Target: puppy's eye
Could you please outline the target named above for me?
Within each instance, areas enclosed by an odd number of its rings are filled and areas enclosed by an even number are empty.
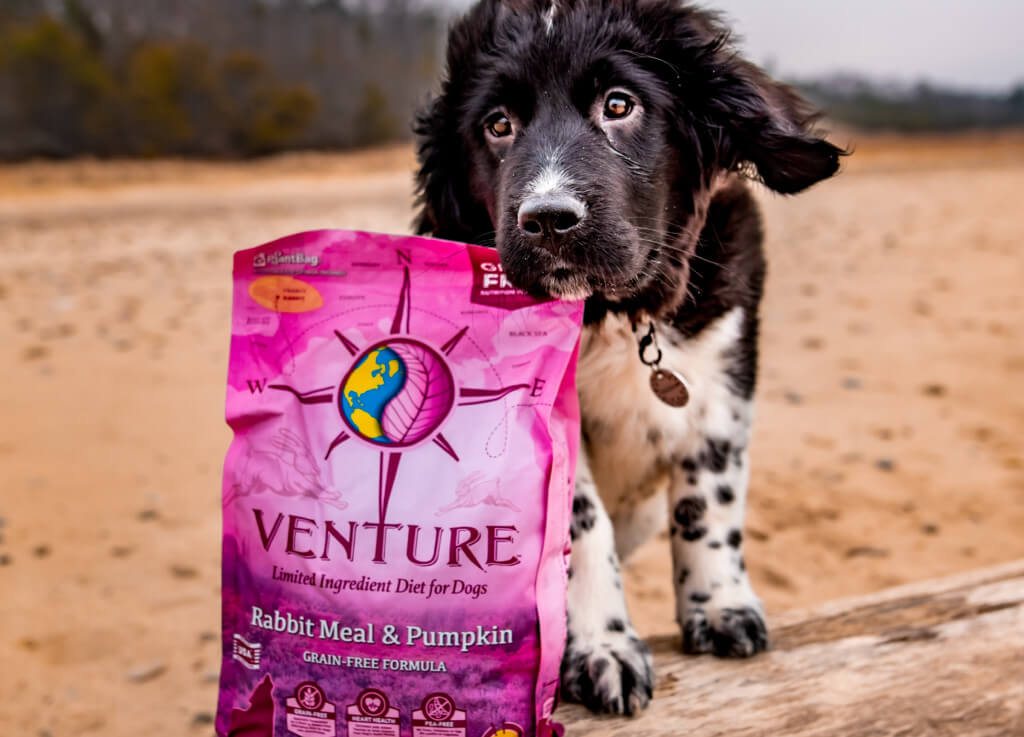
[[[512,124],[508,117],[503,113],[496,113],[485,121],[485,128],[490,136],[497,138],[503,138],[512,134],[513,130]]]
[[[606,97],[603,112],[604,117],[608,119],[622,119],[628,117],[633,111],[635,104],[634,99],[622,92],[613,92]]]

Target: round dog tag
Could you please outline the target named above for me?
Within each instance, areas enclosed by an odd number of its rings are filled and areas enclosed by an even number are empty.
[[[652,372],[650,380],[650,385],[653,392],[662,402],[674,407],[684,407],[689,401],[690,393],[684,379],[677,372],[659,367]]]

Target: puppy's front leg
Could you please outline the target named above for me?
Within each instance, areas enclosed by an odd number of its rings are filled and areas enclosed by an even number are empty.
[[[683,650],[688,653],[710,653],[723,657],[748,657],[768,647],[767,633],[762,605],[749,583],[743,555],[742,536],[748,476],[747,442],[750,424],[750,405],[729,408],[725,403],[714,412],[698,445],[673,469],[670,493],[670,531],[678,621],[683,633]]]
[[[652,658],[648,646],[639,638],[630,621],[625,602],[612,525],[595,487],[585,453],[581,447],[574,494],[571,532],[572,548],[568,588],[568,639],[561,669],[562,692],[565,697],[582,703],[594,711],[632,715],[643,709],[651,698],[653,686]]]

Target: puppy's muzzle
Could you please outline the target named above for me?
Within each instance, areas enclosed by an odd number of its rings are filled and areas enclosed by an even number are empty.
[[[518,211],[518,227],[526,240],[553,253],[557,253],[560,247],[573,231],[580,227],[586,216],[586,206],[582,201],[572,195],[560,193],[529,196],[523,201]]]

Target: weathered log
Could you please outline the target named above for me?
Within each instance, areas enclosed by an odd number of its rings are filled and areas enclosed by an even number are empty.
[[[816,609],[772,617],[772,651],[743,662],[681,655],[678,635],[652,638],[658,680],[653,701],[642,715],[633,719],[597,717],[574,705],[563,706],[555,717],[566,726],[567,737],[710,737],[719,735],[732,737],[802,735],[819,737],[1024,737],[1024,561],[885,591],[873,595],[829,603]]]

